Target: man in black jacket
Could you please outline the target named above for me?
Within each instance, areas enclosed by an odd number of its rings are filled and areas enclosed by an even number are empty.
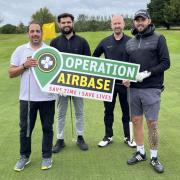
[[[158,115],[160,108],[160,99],[161,91],[163,87],[164,75],[164,71],[170,67],[170,61],[169,54],[165,38],[161,35],[154,32],[155,28],[151,21],[149,14],[146,10],[140,10],[135,13],[134,19],[134,28],[132,31],[132,33],[135,37],[128,41],[126,45],[126,49],[129,56],[129,60],[133,63],[140,64],[140,73],[136,76],[137,83],[131,83],[130,94],[130,101],[134,131],[135,140],[137,144],[137,150],[133,157],[126,162],[130,165],[146,160],[146,155],[144,147],[143,117],[143,113],[147,122],[148,130],[148,134],[150,149],[150,154],[151,158],[150,163],[154,169],[154,170],[161,174],[164,170],[163,165],[159,162],[157,157],[158,139],[158,134],[157,125]],[[124,84],[128,85],[128,81],[124,81]]]
[[[50,45],[55,48],[61,52],[63,52],[77,54],[90,56],[91,55],[89,46],[86,40],[80,36],[76,35],[73,29],[74,16],[71,14],[67,13],[63,13],[58,16],[58,21],[62,34],[56,38],[51,41]],[[58,100],[58,114],[57,135],[57,140],[55,146],[53,146],[52,151],[53,153],[57,153],[62,150],[65,146],[64,139],[64,132],[65,120],[68,104],[68,100],[72,98],[70,97],[66,97],[59,95]],[[85,142],[83,136],[84,130],[83,103],[83,99],[79,97],[72,97],[73,102],[75,111],[76,119],[76,126],[77,140],[77,144],[81,150],[88,150],[88,146]]]
[[[113,127],[114,117],[114,111],[116,100],[117,94],[119,97],[119,101],[121,106],[122,114],[122,119],[124,134],[124,141],[127,145],[131,147],[135,147],[137,143],[133,142],[130,142],[129,121],[130,120],[129,113],[129,108],[127,100],[127,89],[126,87],[122,85],[122,81],[118,80],[116,80],[114,90],[113,98],[112,102],[104,102],[104,109],[105,107],[104,113],[105,135],[102,141],[99,142],[98,146],[100,147],[104,147],[111,143],[112,142],[113,130],[112,125]],[[105,58],[120,61],[126,61],[128,60],[128,56],[125,49],[126,42],[131,38],[122,33],[125,25],[123,17],[116,15],[112,17],[111,22],[111,27],[113,31],[113,34],[109,36],[102,40],[96,48],[92,56],[99,57],[103,54],[105,55]]]

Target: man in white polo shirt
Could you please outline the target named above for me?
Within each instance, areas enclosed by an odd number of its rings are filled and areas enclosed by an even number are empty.
[[[17,162],[14,168],[15,171],[19,171],[23,170],[25,166],[30,162],[29,158],[31,153],[31,136],[36,120],[38,111],[39,111],[42,127],[43,134],[42,143],[42,165],[41,169],[49,169],[52,165],[52,151],[53,131],[53,127],[55,108],[55,98],[52,94],[46,93],[41,91],[36,81],[31,68],[37,66],[38,62],[34,59],[31,58],[34,52],[38,49],[46,46],[42,41],[42,29],[40,24],[36,22],[31,22],[28,28],[28,32],[29,42],[20,46],[16,48],[12,55],[9,70],[9,74],[10,78],[16,77],[20,75],[21,79],[20,84],[20,97],[19,95],[20,103],[20,158]]]

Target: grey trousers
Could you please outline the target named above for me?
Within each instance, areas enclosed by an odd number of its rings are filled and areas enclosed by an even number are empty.
[[[57,129],[57,139],[64,139],[64,130],[65,124],[66,114],[68,107],[68,102],[70,99],[70,97],[66,96],[68,97],[61,96],[59,95],[57,99],[58,114]],[[77,97],[71,97],[74,105],[76,121],[76,132],[77,136],[79,135],[83,135],[84,129],[84,125],[83,108],[83,98]]]

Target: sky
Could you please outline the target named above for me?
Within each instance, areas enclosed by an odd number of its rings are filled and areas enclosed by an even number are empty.
[[[79,14],[83,14],[91,16],[93,15],[97,15],[108,16],[114,14],[120,14],[132,16],[137,10],[142,9],[146,9],[147,5],[150,1],[151,0],[0,0],[0,16],[3,20],[2,24],[0,25],[9,23],[14,25],[18,25],[21,22],[25,24],[26,26],[31,20],[31,18],[32,14],[39,10],[40,8],[47,7],[53,15],[58,15],[62,13],[67,12],[73,14],[76,18]]]

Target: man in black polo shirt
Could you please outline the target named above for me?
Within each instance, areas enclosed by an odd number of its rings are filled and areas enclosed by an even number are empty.
[[[127,100],[127,88],[122,85],[122,81],[116,79],[114,91],[113,98],[112,102],[104,102],[104,109],[105,107],[104,113],[105,135],[102,141],[99,142],[98,146],[100,147],[104,147],[108,145],[108,144],[112,142],[113,130],[112,125],[113,127],[114,117],[114,111],[116,100],[116,96],[119,95],[119,101],[121,106],[122,114],[122,119],[124,134],[124,141],[127,145],[131,147],[135,147],[137,143],[133,142],[130,142],[129,122],[130,118],[129,113],[129,108]],[[96,48],[92,56],[99,57],[103,54],[104,54],[105,58],[120,61],[128,61],[128,56],[126,52],[125,47],[126,42],[131,38],[123,34],[123,30],[125,25],[124,20],[122,16],[113,16],[111,20],[111,27],[113,31],[113,34],[109,36],[102,40]]]
[[[76,35],[73,29],[74,16],[71,14],[65,13],[58,15],[58,21],[62,34],[56,38],[51,41],[50,45],[55,48],[61,52],[63,52],[77,54],[90,56],[91,55],[89,46],[86,40],[80,36]],[[64,138],[64,134],[65,118],[68,106],[68,101],[69,97],[59,96],[58,99],[58,114],[57,135],[57,140],[55,146],[53,146],[52,151],[53,153],[57,153],[65,147]],[[75,111],[76,121],[76,122],[77,144],[81,150],[88,150],[88,146],[85,142],[83,137],[84,129],[83,108],[83,99],[79,97],[72,97],[73,102]]]

